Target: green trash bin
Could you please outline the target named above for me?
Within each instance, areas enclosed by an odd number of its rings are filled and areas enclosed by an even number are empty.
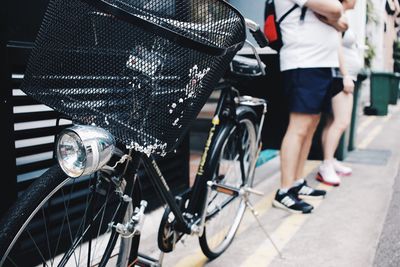
[[[386,72],[371,72],[370,79],[370,105],[368,108],[371,115],[385,116],[388,112],[389,99],[390,99],[393,74],[394,73]]]
[[[390,91],[389,104],[394,105],[396,105],[399,97],[399,89],[400,73],[395,72],[395,73],[392,74],[391,81]]]

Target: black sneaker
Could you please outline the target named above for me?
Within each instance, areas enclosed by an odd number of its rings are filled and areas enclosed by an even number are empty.
[[[273,206],[279,208],[286,210],[293,213],[311,213],[314,207],[298,198],[292,188],[286,193],[279,194],[279,190],[277,190],[275,197],[273,201]]]
[[[297,186],[291,188],[292,192],[293,192],[301,199],[323,199],[326,195],[327,191],[323,190],[314,189],[309,186],[308,186],[306,181],[303,182],[303,183]]]

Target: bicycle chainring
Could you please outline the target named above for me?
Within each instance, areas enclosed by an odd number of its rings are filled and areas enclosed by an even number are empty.
[[[159,249],[164,252],[167,253],[172,251],[177,240],[178,233],[175,231],[173,227],[175,222],[175,217],[171,210],[167,207],[165,210],[161,220],[157,238],[158,242]]]
[[[183,233],[176,231],[174,228],[176,222],[175,220],[175,216],[168,206],[165,210],[160,223],[157,240],[158,244],[160,250],[166,253],[171,252],[174,248],[175,244],[183,237]],[[189,191],[184,192],[178,197],[176,199],[178,205],[183,212],[187,207],[190,198],[191,190],[187,190]]]

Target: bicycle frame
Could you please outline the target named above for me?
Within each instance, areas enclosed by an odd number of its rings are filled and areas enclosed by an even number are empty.
[[[205,201],[207,197],[207,182],[212,179],[212,174],[207,171],[215,167],[216,161],[212,160],[214,156],[209,153],[209,149],[215,141],[215,134],[220,123],[227,119],[227,115],[231,116],[235,115],[234,111],[236,110],[233,91],[227,87],[222,90],[215,114],[212,121],[212,126],[210,129],[198,170],[194,184],[191,188],[192,194],[189,200],[189,205],[185,213],[191,215],[194,219],[193,221],[189,221],[184,217],[183,212],[178,205],[174,196],[171,192],[162,173],[153,156],[148,157],[142,154],[141,159],[146,170],[150,177],[151,181],[155,186],[156,189],[175,216],[176,223],[175,228],[181,232],[188,234],[192,234],[201,230],[202,226],[201,224],[198,229],[198,223],[202,220],[204,220],[204,215]]]
[[[213,154],[209,153],[209,149],[215,144],[215,139],[218,128],[222,123],[234,123],[236,118],[236,109],[240,103],[239,98],[239,93],[233,88],[229,86],[225,86],[221,89],[221,93],[208,135],[193,186],[190,188],[191,192],[187,208],[183,212],[170,190],[163,175],[156,162],[154,157],[150,156],[142,155],[141,159],[145,168],[157,190],[174,215],[176,220],[175,229],[186,234],[197,234],[201,235],[204,226],[206,201],[212,186],[208,183],[213,177],[212,171],[217,163]],[[259,105],[264,105],[263,113],[260,122],[260,127],[257,134],[257,144],[259,144],[258,154],[261,148],[260,139],[261,131],[266,111],[266,102],[253,102],[254,106]],[[249,175],[254,176],[254,171]],[[244,171],[243,165],[240,171]]]
[[[199,203],[199,199],[204,199],[207,187],[207,181],[211,180],[213,174],[208,171],[214,169],[217,162],[213,160],[215,156],[209,153],[209,148],[214,144],[215,140],[215,133],[221,123],[225,123],[228,121],[234,121],[236,114],[236,104],[234,100],[235,96],[231,88],[227,87],[222,88],[222,89],[215,113],[212,120],[212,125],[209,131],[207,140],[203,151],[194,183],[192,195],[190,199],[189,205],[187,211],[191,214],[195,214],[201,211],[203,203]],[[208,164],[208,168],[204,167]]]
[[[179,80],[181,72],[168,78],[168,83],[173,81],[176,86],[172,87],[179,97],[183,97],[182,88],[197,92],[197,86],[200,93],[193,96],[200,100],[206,96],[205,92],[209,93],[221,70],[227,66],[227,60],[222,60],[223,55],[232,60],[233,55],[243,44],[245,34],[243,27],[243,18],[239,12],[231,7],[232,14],[225,16],[222,7],[219,7],[217,13],[221,13],[221,19],[210,20],[208,24],[198,23],[197,17],[192,24],[187,21],[171,20],[171,29],[167,28],[164,20],[157,24],[147,16],[134,15],[122,8],[123,4],[118,7],[103,1],[83,0],[87,4],[75,3],[71,6],[58,4],[53,10],[62,10],[73,11],[77,10],[75,14],[79,19],[89,17],[91,23],[82,23],[87,29],[81,33],[92,32],[94,38],[79,38],[70,41],[69,45],[64,45],[63,40],[59,40],[61,44],[62,49],[55,45],[53,50],[48,48],[46,41],[51,39],[44,39],[43,44],[39,43],[37,49],[45,48],[45,52],[51,52],[56,51],[63,58],[61,50],[69,55],[72,50],[78,56],[70,58],[74,59],[65,63],[61,62],[65,69],[66,75],[71,73],[68,67],[72,67],[74,75],[76,66],[82,62],[82,70],[76,71],[79,75],[65,76],[63,72],[53,76],[52,66],[48,67],[50,75],[42,75],[42,71],[38,77],[35,71],[27,71],[24,77],[29,82],[29,76],[33,82],[37,79],[45,81],[51,80],[48,86],[41,88],[33,86],[24,88],[28,95],[36,96],[39,101],[53,108],[72,120],[74,125],[66,129],[58,137],[56,150],[59,166],[56,166],[41,176],[39,181],[40,189],[48,188],[51,192],[36,190],[36,187],[31,187],[33,194],[26,194],[31,197],[26,199],[33,199],[32,204],[28,205],[26,201],[20,201],[17,207],[34,209],[31,214],[27,213],[25,217],[15,216],[9,216],[16,225],[10,232],[17,233],[10,246],[6,248],[8,253],[13,247],[22,231],[28,230],[27,225],[36,214],[49,200],[64,184],[57,179],[48,186],[41,181],[53,181],[50,177],[63,178],[64,174],[60,175],[62,171],[71,179],[92,175],[88,186],[89,194],[86,199],[86,207],[82,222],[74,239],[69,228],[71,246],[61,258],[60,264],[67,264],[77,248],[88,238],[88,249],[87,264],[91,264],[91,256],[92,240],[97,232],[97,238],[103,230],[111,233],[104,251],[100,253],[101,259],[99,266],[104,266],[110,258],[119,237],[126,239],[128,244],[124,248],[121,258],[124,262],[137,260],[137,255],[132,255],[138,252],[141,231],[144,220],[144,213],[147,205],[146,201],[141,201],[141,192],[137,174],[140,162],[143,164],[155,188],[168,207],[164,214],[169,215],[169,210],[174,216],[174,221],[169,225],[160,223],[160,229],[172,230],[174,237],[168,244],[175,244],[183,234],[195,234],[204,238],[203,232],[206,219],[211,218],[217,214],[237,196],[240,200],[240,218],[236,215],[237,228],[244,214],[246,199],[251,191],[251,185],[243,182],[249,177],[246,175],[254,175],[253,171],[255,162],[253,155],[257,152],[254,145],[260,142],[260,128],[256,141],[253,121],[253,116],[249,116],[246,126],[239,126],[251,130],[251,161],[243,162],[246,148],[241,146],[235,147],[235,160],[240,159],[240,174],[235,176],[240,181],[230,188],[211,181],[215,176],[214,170],[216,169],[221,154],[216,151],[224,144],[233,139],[233,145],[245,143],[240,138],[241,128],[236,128],[239,124],[236,115],[237,108],[243,103],[238,92],[233,87],[229,86],[222,88],[220,98],[212,122],[194,184],[189,190],[178,196],[174,196],[157,164],[154,153],[164,154],[170,150],[165,147],[173,149],[175,135],[162,132],[164,136],[174,137],[170,140],[163,140],[160,145],[156,134],[149,137],[156,139],[154,147],[149,146],[145,149],[139,148],[139,144],[132,142],[132,133],[124,134],[129,138],[124,138],[113,124],[109,122],[109,116],[116,107],[115,112],[123,116],[112,118],[119,123],[122,121],[126,122],[128,117],[133,120],[133,114],[137,115],[138,126],[134,125],[126,127],[132,129],[140,128],[143,121],[150,122],[149,118],[140,113],[135,101],[127,102],[130,107],[130,113],[126,113],[124,109],[119,104],[128,99],[124,88],[120,88],[120,80],[128,82],[132,98],[141,85],[135,86],[131,83],[136,83],[138,77],[146,82],[148,77],[164,79],[160,70],[160,75],[154,74],[161,64],[167,66],[171,63],[171,68],[176,69],[174,58],[170,62],[158,61],[154,64],[153,59],[165,56],[158,53],[159,48],[166,43],[170,44],[165,54],[169,51],[176,51],[176,55],[189,55],[185,49],[195,49],[208,55],[209,59],[203,61],[201,57],[186,57],[188,62],[183,62],[182,66],[185,70],[189,67],[190,74],[196,75],[188,83],[183,79]],[[206,42],[202,42],[191,39],[175,30],[177,21],[181,26],[190,25],[187,30],[197,30],[198,26],[206,25],[208,27],[200,27],[201,31],[208,30],[207,34],[214,34],[218,37],[228,34],[228,38],[235,40],[230,34],[232,27],[222,28],[216,27],[215,31],[213,26],[237,24],[236,30],[231,33],[242,33],[237,39],[237,43],[225,41],[227,45],[210,45]],[[207,208],[211,190],[229,194],[228,200],[219,205],[209,214]],[[49,12],[51,20],[57,22],[62,21],[69,22],[65,25],[75,25],[76,20],[69,21],[64,18],[71,17],[68,12]],[[106,34],[110,32],[117,32],[123,48],[118,53],[113,48],[109,56],[104,56],[107,49],[113,47],[113,42],[119,43],[116,37]],[[177,98],[171,94],[171,90],[166,90],[161,94],[154,94],[155,106],[164,102],[164,95],[173,96],[174,102]],[[118,207],[107,208],[108,203],[98,196],[112,195],[116,198]],[[111,66],[110,71],[105,68],[97,69],[98,73],[93,74],[93,67],[89,64],[101,59],[102,64],[97,66]],[[47,57],[33,58],[33,70],[36,64],[40,67],[48,64]],[[160,29],[161,34],[155,38],[163,37],[169,41],[167,42],[162,39],[158,42],[152,43],[153,39],[152,31]],[[138,38],[134,38],[144,29],[149,37],[143,42]],[[124,67],[124,73],[113,65],[113,58],[118,65],[122,62]],[[141,29],[134,30],[128,27],[128,23],[139,25]],[[197,106],[189,118],[193,118],[195,111],[199,111],[202,101],[198,101]],[[101,20],[93,22],[92,14],[99,15],[106,23]],[[221,68],[217,71],[209,71],[209,77],[201,80],[212,67]],[[96,199],[102,202],[99,209],[102,213],[96,213],[94,208],[98,205]],[[76,104],[74,98],[68,99],[70,95],[78,96],[81,105]],[[106,208],[113,215],[103,221]],[[63,39],[59,37],[63,32],[54,30],[55,39]],[[68,212],[64,205],[65,215],[62,224],[69,219]],[[83,86],[78,86],[74,79],[85,80]],[[61,80],[63,85],[72,82],[68,89],[58,86]],[[127,40],[138,40],[141,42],[130,44],[125,47]],[[46,89],[52,89],[54,98],[48,96],[48,91],[44,94]],[[54,260],[58,247],[59,238],[53,255],[48,255]],[[64,103],[64,97],[73,103],[71,107]],[[136,54],[137,50],[144,50],[139,53],[143,58],[137,57],[131,60]],[[48,260],[37,249],[44,263]],[[220,56],[219,61],[213,61],[211,56]],[[147,100],[146,94],[140,95],[139,99]],[[41,34],[47,33],[50,37],[52,32],[41,30]],[[99,33],[104,33],[104,39],[98,39]],[[251,167],[251,171],[243,170],[245,165]],[[105,85],[98,86],[98,81],[104,81]],[[184,96],[189,98],[193,95],[185,92]],[[145,114],[150,110],[157,110],[156,109],[142,109]],[[116,68],[119,76],[112,76]],[[104,43],[109,43],[111,47],[103,47]],[[207,17],[207,19],[214,18],[214,13]],[[93,97],[100,91],[101,97]],[[169,128],[161,124],[164,131]],[[224,138],[233,134],[232,139]],[[86,109],[92,112],[85,112],[80,109]],[[180,201],[179,198],[185,198],[185,202]],[[43,215],[44,223],[48,219]],[[61,190],[63,200],[65,193]],[[36,198],[43,195],[45,199]],[[109,87],[114,90],[103,90]],[[233,238],[234,232],[228,235]],[[51,16],[53,14],[60,14],[60,16]],[[60,60],[52,60],[58,64]],[[75,93],[70,94],[69,88]],[[192,4],[186,7],[192,9]],[[124,31],[114,31],[124,28]],[[258,62],[260,61],[258,56],[255,52]],[[102,107],[95,112],[96,107]],[[103,191],[106,185],[108,191]],[[111,19],[115,23],[108,23]],[[70,190],[70,197],[74,196]],[[55,102],[62,103],[56,106]],[[182,203],[189,204],[183,207]],[[205,85],[200,87],[202,81]],[[75,259],[76,264],[81,263]],[[69,1],[63,1],[66,5]],[[69,35],[63,35],[68,39]],[[85,45],[88,41],[91,45]],[[55,100],[47,102],[47,99]],[[78,112],[72,112],[75,108]],[[264,119],[265,111],[261,119]],[[46,232],[47,242],[49,238]],[[103,24],[108,27],[102,28]],[[56,84],[55,89],[51,86]],[[24,218],[19,221],[15,219]],[[219,2],[225,5],[224,1]],[[147,133],[144,128],[143,133]],[[59,237],[64,232],[60,232]],[[5,239],[5,243],[10,240]],[[98,231],[94,230],[97,226]],[[190,103],[194,105],[195,101]],[[221,179],[217,177],[216,181]],[[69,48],[64,51],[65,47]],[[255,26],[253,30],[257,30]],[[200,36],[202,40],[204,36]],[[93,50],[89,49],[93,46]],[[192,60],[197,62],[189,62]],[[204,68],[200,64],[204,64]],[[182,127],[182,131],[186,128]],[[96,248],[95,244],[94,253]]]

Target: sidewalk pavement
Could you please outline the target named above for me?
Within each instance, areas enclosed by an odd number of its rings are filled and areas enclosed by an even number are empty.
[[[321,161],[307,161],[305,175],[310,185],[329,191],[325,200],[311,201],[315,208],[311,215],[295,215],[272,207],[271,203],[275,192],[279,185],[279,156],[257,167],[255,189],[264,192],[264,196],[253,196],[252,201],[258,213],[258,218],[278,249],[279,253],[251,213],[247,211],[235,239],[227,251],[218,258],[211,262],[202,254],[196,236],[187,237],[184,243],[179,242],[173,252],[164,255],[163,266],[262,266],[277,267],[350,266],[354,267],[377,266],[400,266],[400,228],[399,224],[400,212],[399,203],[400,199],[399,192],[400,141],[398,137],[400,130],[400,110],[398,106],[391,106],[389,115],[384,117],[360,117],[357,150],[350,152],[345,162],[353,168],[353,176],[342,178],[342,185],[334,188],[319,183],[315,180],[316,170]],[[162,210],[157,210],[146,217],[143,241],[141,245],[141,251],[154,257],[158,256],[155,233],[157,232]]]

